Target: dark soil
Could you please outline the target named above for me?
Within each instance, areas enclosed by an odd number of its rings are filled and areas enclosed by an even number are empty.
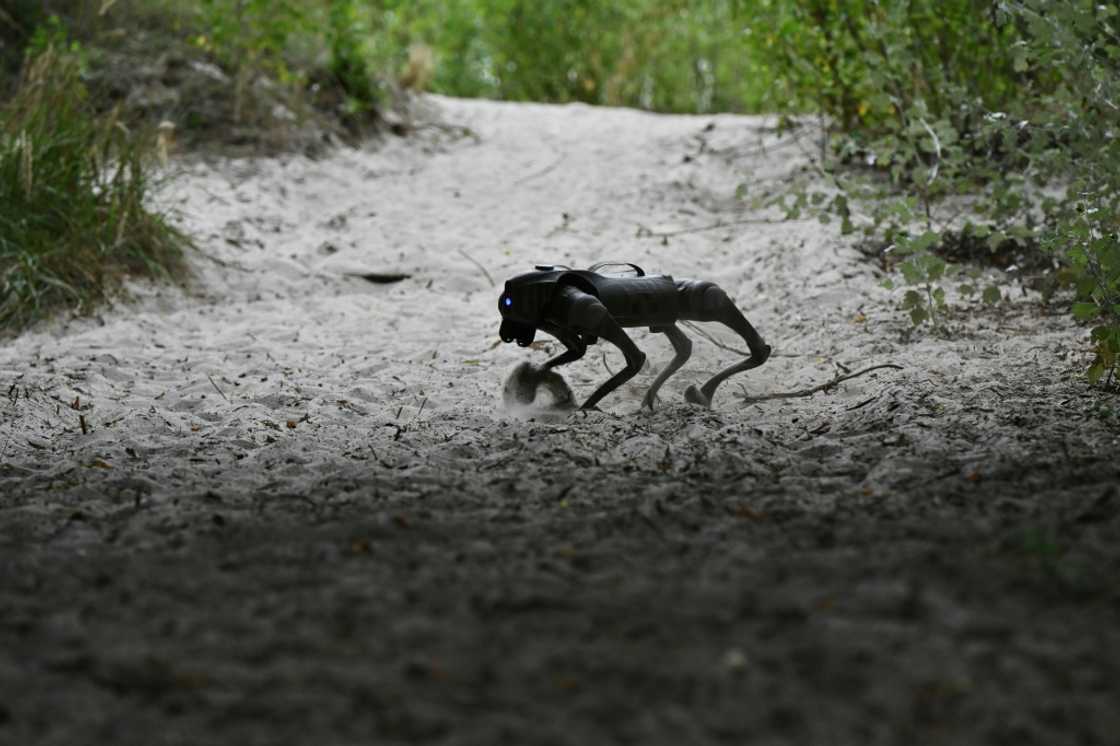
[[[171,496],[146,483],[78,476],[38,480],[32,463],[5,466],[0,581],[0,733],[8,743],[229,744],[326,743],[876,743],[1107,744],[1120,727],[1120,590],[1120,464],[1094,446],[1081,427],[1036,427],[1043,400],[1077,417],[1088,402],[1055,387],[1042,399],[1013,395],[992,414],[937,414],[922,403],[923,387],[904,385],[861,409],[835,407],[803,429],[776,427],[775,413],[756,418],[670,408],[654,417],[579,416],[560,425],[462,419],[373,436],[367,455],[351,453],[297,487],[283,476],[284,465],[206,467],[200,457],[198,488]],[[1014,452],[979,463],[961,462],[975,421],[997,421],[986,437],[1015,441]],[[276,469],[275,482],[247,494],[222,488],[226,470],[244,468]],[[1002,384],[1010,394],[1026,384],[1012,377]]]

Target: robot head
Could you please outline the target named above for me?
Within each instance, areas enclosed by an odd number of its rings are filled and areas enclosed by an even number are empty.
[[[536,331],[535,327],[507,320],[503,320],[499,333],[503,342],[508,343],[516,340],[519,346],[525,347],[531,344],[535,336]]]
[[[527,346],[532,343],[535,333],[558,286],[557,280],[565,270],[550,270],[538,271],[524,274],[507,281],[503,292],[499,299],[498,306],[503,320],[500,329],[500,337],[505,343],[515,341],[521,346]]]

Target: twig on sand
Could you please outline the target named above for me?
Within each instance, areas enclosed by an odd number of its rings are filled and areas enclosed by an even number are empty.
[[[417,122],[406,125],[405,129],[411,129],[414,133],[424,129],[434,129],[461,138],[470,138],[478,144],[483,140],[474,130],[467,126],[451,124],[440,122],[431,121],[429,122]]]
[[[859,409],[871,403],[877,399],[880,394],[876,393],[875,395],[850,407],[847,408],[847,411],[854,411]]]
[[[888,369],[904,370],[902,366],[895,364],[879,364],[856,372],[838,376],[827,382],[810,388],[788,392],[782,392],[757,396],[740,395],[744,405],[765,401],[783,399],[812,396],[813,394],[826,391],[840,383],[879,369]]]
[[[713,224],[681,229],[673,231],[654,231],[639,223],[636,237],[641,238],[667,238],[680,235],[702,232],[739,225],[760,224],[779,224],[786,221],[776,219],[760,218],[749,218],[727,221],[719,221]]]
[[[212,385],[219,394],[227,403],[231,403],[222,390],[218,386],[210,374],[207,374],[208,379]]]
[[[495,282],[490,274],[484,266],[468,254],[465,250],[459,249],[458,253],[464,257],[481,271],[492,287],[496,286]]]
[[[512,184],[515,186],[520,186],[524,184],[546,175],[557,168],[566,159],[567,153],[560,153],[551,163],[544,167],[517,180]]]
[[[224,268],[231,269],[248,273],[253,271],[237,263],[230,262],[214,256],[194,246],[193,250],[202,257]]]

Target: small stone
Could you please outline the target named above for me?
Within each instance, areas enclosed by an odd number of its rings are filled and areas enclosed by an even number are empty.
[[[745,670],[748,662],[745,654],[740,648],[731,648],[725,652],[722,658],[722,665],[725,670],[734,673],[739,673]]]

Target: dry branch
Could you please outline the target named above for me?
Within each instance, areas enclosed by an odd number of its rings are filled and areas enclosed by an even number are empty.
[[[210,374],[207,374],[207,377],[212,386],[227,403],[231,403],[229,399],[218,385]]]
[[[856,372],[838,376],[827,382],[810,388],[788,392],[782,392],[758,396],[741,395],[744,405],[765,401],[783,399],[812,396],[813,394],[825,391],[844,381],[849,380],[879,369],[890,369],[903,370],[903,367],[895,364],[879,364]]]
[[[547,175],[561,165],[567,157],[567,153],[560,153],[553,161],[543,168],[538,170],[523,177],[514,182],[514,186],[520,186],[524,184]]]
[[[458,253],[479,269],[488,281],[492,288],[496,286],[496,284],[491,275],[483,265],[472,257],[464,250],[460,249]]]

